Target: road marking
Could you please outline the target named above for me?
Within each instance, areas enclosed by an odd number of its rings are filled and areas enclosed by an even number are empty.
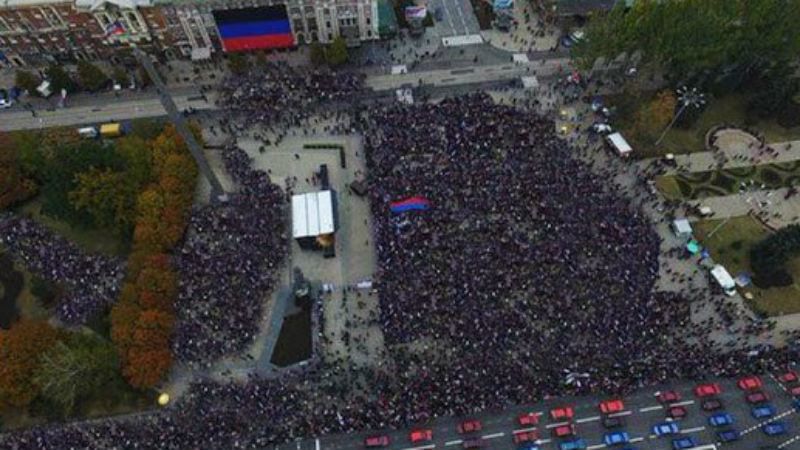
[[[593,417],[589,417],[576,420],[576,423],[582,423],[595,421],[600,420],[600,416],[591,416]]]
[[[464,441],[462,440],[455,440],[451,441],[448,441],[443,445],[447,446],[458,445],[462,443]]]
[[[546,425],[547,430],[548,429],[555,428],[561,426],[568,425],[571,423],[569,422],[557,422],[559,423],[555,423]],[[577,423],[581,423],[580,421],[576,421]]]
[[[408,448],[402,450],[426,450],[435,448],[437,446],[434,444],[430,444],[428,445],[423,446]]]
[[[505,433],[503,432],[499,432],[493,434],[485,435],[481,436],[485,439],[491,439],[500,437],[505,436]]]
[[[315,446],[316,450],[321,450],[321,444],[319,439],[315,439]]]
[[[627,416],[632,414],[632,411],[621,411],[623,412],[614,413],[609,415],[609,417],[620,417]]]
[[[784,392],[788,392],[788,389],[784,384],[780,382],[774,374],[770,373],[769,372],[769,376]]]
[[[663,406],[661,405],[658,405],[654,406],[642,408],[639,409],[640,412],[647,412],[659,410],[663,409]]]
[[[546,438],[542,439],[540,439],[535,441],[535,442],[538,446],[540,443],[541,445],[546,444],[551,442],[553,440]]]
[[[634,438],[630,439],[631,444],[632,443],[636,443],[644,440],[644,437],[636,437],[638,438]]]
[[[764,425],[768,423],[776,421],[780,419],[796,412],[793,408],[784,412],[759,423],[741,432],[741,435],[745,435],[750,433],[754,431]]]
[[[688,400],[680,402],[670,404],[669,406],[686,406],[694,404],[696,402],[693,400]]]
[[[683,434],[687,434],[697,432],[704,430],[705,430],[706,427],[704,426],[698,426],[700,427],[689,428],[681,430],[679,431]]]
[[[512,433],[515,434],[528,432],[537,430],[537,427],[528,427],[530,428],[525,428],[513,430]]]
[[[777,448],[783,448],[793,443],[799,439],[800,439],[800,435],[796,435],[790,439],[777,445]]]
[[[597,445],[592,445],[587,447],[588,450],[593,450],[603,448],[607,447],[606,446],[605,444],[599,444]]]

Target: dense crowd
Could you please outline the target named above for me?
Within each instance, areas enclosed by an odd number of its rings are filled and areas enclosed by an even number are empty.
[[[245,383],[195,382],[172,408],[152,414],[32,429],[0,437],[0,447],[13,449],[92,448],[177,449],[193,448],[236,449],[260,448],[306,436],[411,425],[440,415],[462,415],[558,395],[605,391],[619,393],[666,380],[728,376],[786,365],[787,352],[743,346],[728,352],[707,337],[720,324],[709,321],[698,326],[689,323],[691,303],[709,301],[705,292],[655,293],[660,239],[636,205],[612,190],[555,135],[552,122],[524,109],[496,104],[485,94],[446,99],[438,104],[371,106],[354,119],[365,137],[369,187],[379,265],[374,284],[380,293],[380,322],[387,345],[387,363],[367,369],[324,359],[303,375],[271,379],[253,377]],[[230,148],[225,151],[226,166],[240,188],[227,205],[202,208],[193,214],[191,232],[178,258],[182,276],[176,349],[183,360],[204,361],[243,347],[253,336],[263,293],[273,286],[275,271],[285,257],[284,199],[265,174],[249,170],[249,159],[241,150]],[[389,203],[416,196],[425,197],[430,208],[394,214]],[[567,373],[581,374],[581,384],[564,382]]]
[[[119,259],[101,255],[85,253],[67,240],[30,219],[6,214],[0,217],[0,243],[29,270],[48,280],[61,284],[65,291],[56,309],[56,314],[59,320],[68,325],[82,324],[115,301],[124,275],[124,263]]]
[[[221,86],[219,106],[230,114],[224,124],[236,130],[244,130],[255,124],[262,126],[285,122],[296,123],[314,113],[317,107],[323,103],[350,98],[362,90],[364,79],[362,75],[350,72],[335,72],[320,68],[294,67],[285,63],[270,62],[243,75],[234,75],[226,79]]]
[[[211,362],[222,356],[240,352],[255,339],[259,325],[263,319],[263,304],[276,283],[277,272],[283,265],[287,252],[288,238],[286,234],[286,202],[281,190],[272,183],[265,172],[250,169],[250,160],[245,152],[235,147],[225,149],[223,156],[226,169],[238,186],[237,192],[231,194],[225,203],[205,206],[193,212],[190,222],[190,232],[179,254],[178,265],[181,275],[176,310],[178,314],[177,329],[172,343],[177,359],[188,362]]]

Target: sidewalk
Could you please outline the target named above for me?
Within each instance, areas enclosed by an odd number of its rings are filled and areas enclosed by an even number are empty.
[[[497,48],[511,52],[524,53],[540,51],[548,51],[557,46],[559,35],[558,29],[552,27],[548,27],[541,21],[529,2],[514,2],[513,16],[517,23],[509,32],[493,29],[479,32],[486,42]],[[526,22],[526,15],[530,19]]]

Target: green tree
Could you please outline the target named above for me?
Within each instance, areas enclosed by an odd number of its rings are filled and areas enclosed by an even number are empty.
[[[55,93],[59,93],[63,88],[68,92],[74,92],[74,84],[68,73],[64,69],[62,66],[54,64],[48,67],[45,72],[47,78],[51,84],[51,90]]]
[[[318,42],[313,42],[310,46],[309,52],[309,56],[311,64],[315,66],[321,66],[326,63],[325,48]]]
[[[103,88],[108,82],[109,78],[98,66],[86,61],[80,61],[77,67],[79,80],[83,88],[91,92],[97,91]]]
[[[115,66],[112,70],[111,78],[112,78],[114,82],[124,87],[130,84],[130,78],[126,70],[119,66]]]
[[[92,215],[83,210],[77,209],[69,199],[69,193],[77,188],[79,180],[76,176],[93,168],[98,169],[108,168],[120,172],[124,166],[120,156],[96,141],[81,141],[73,146],[66,145],[51,154],[48,159],[44,171],[41,190],[42,212],[47,215],[64,220],[74,226],[90,226],[94,223]]]
[[[41,356],[38,370],[34,377],[34,381],[40,388],[42,397],[60,406],[65,414],[70,415],[77,401],[96,395],[101,394],[100,390],[118,377],[119,371],[119,362],[113,344],[92,334],[72,333],[66,340],[57,342]]]
[[[800,2],[768,0],[689,0],[677,1],[637,0],[630,9],[626,9],[625,2],[619,2],[609,14],[594,16],[587,27],[586,37],[574,47],[573,54],[582,68],[589,69],[598,57],[613,59],[624,52],[630,54],[641,51],[643,63],[664,67],[673,78],[680,79],[703,73],[720,73],[734,69],[746,73],[763,68],[777,61],[789,61],[800,52],[800,33],[796,25],[800,19]]]
[[[109,168],[99,169],[92,166],[88,171],[77,173],[75,177],[77,184],[73,190],[69,192],[68,198],[74,208],[90,214],[94,225],[106,228],[112,228],[122,235],[127,234],[133,225],[138,187],[124,172],[113,171]]]
[[[346,43],[343,37],[337,36],[333,41],[325,53],[327,63],[332,67],[337,67],[346,63],[348,59],[348,52]]]
[[[33,73],[29,71],[23,70],[17,70],[15,76],[15,85],[21,89],[27,91],[31,94],[36,94],[36,89],[39,85],[41,81],[39,77]]]
[[[245,73],[249,70],[249,61],[245,55],[241,53],[230,53],[228,56],[228,65],[229,69],[232,73],[237,75],[241,75]]]

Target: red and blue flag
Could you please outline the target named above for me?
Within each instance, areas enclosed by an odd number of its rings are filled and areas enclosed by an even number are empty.
[[[420,196],[416,196],[400,201],[393,202],[390,204],[390,208],[393,213],[400,213],[408,211],[419,210],[426,210],[430,208],[430,200]]]
[[[285,4],[265,7],[254,7],[212,11],[224,49],[227,52],[261,49],[293,47],[295,44]]]

